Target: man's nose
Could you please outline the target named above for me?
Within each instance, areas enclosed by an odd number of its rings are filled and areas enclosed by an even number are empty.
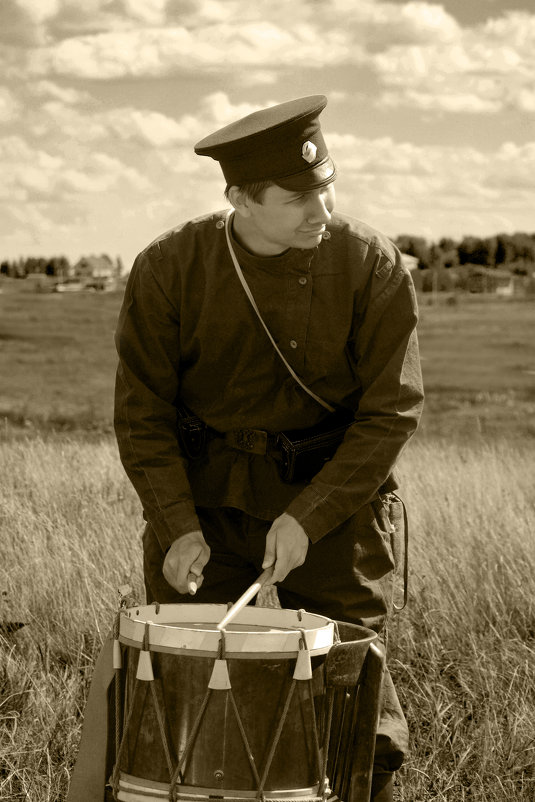
[[[310,198],[307,213],[307,221],[310,222],[324,224],[328,223],[331,219],[331,214],[333,206],[329,195],[318,193],[318,195]]]

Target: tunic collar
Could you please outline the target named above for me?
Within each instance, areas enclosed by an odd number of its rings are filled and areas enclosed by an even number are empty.
[[[309,272],[310,264],[317,251],[317,247],[310,249],[301,249],[291,248],[280,254],[273,256],[261,256],[253,254],[244,248],[237,240],[231,227],[230,231],[231,241],[241,268],[244,269],[258,269],[277,274],[298,273],[305,273]]]

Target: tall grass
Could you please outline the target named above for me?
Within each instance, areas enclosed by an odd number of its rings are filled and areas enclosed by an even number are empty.
[[[406,787],[400,798],[404,800],[535,800],[535,507],[533,493],[533,451],[513,449],[502,441],[501,445],[415,444],[402,466],[412,524],[410,609],[393,622],[391,667],[412,730],[412,752],[404,771]]]
[[[389,661],[412,732],[411,752],[400,775],[396,798],[405,802],[436,800],[502,801],[535,799],[535,520],[532,452],[504,445],[423,441],[410,447],[402,461],[402,479],[411,522],[411,579],[409,609],[393,618],[390,626]],[[142,589],[139,505],[119,464],[114,445],[108,438],[93,442],[38,438],[10,440],[1,445],[0,581],[3,603],[0,622],[27,622],[18,632],[0,634],[0,799],[57,802],[64,798],[78,743],[82,714],[94,660],[115,613],[118,585],[128,582],[139,596]]]
[[[34,439],[4,444],[1,450],[1,543],[0,583],[4,601],[0,621],[28,622],[17,634],[0,638],[0,668],[0,799],[53,801],[63,799],[79,735],[80,722],[92,666],[111,623],[119,585],[129,582],[140,589],[139,509],[110,442],[92,443]]]

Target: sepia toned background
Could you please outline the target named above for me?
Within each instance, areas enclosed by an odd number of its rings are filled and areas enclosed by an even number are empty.
[[[410,753],[396,781],[395,802],[533,802],[535,796],[535,506],[533,486],[535,459],[535,11],[532,0],[445,0],[441,3],[355,0],[0,0],[0,798],[16,802],[63,802],[78,749],[84,708],[96,659],[118,609],[118,587],[126,584],[142,600],[141,534],[143,526],[139,502],[120,465],[111,423],[116,356],[113,337],[126,277],[134,255],[161,232],[186,218],[225,206],[218,164],[193,154],[193,144],[205,134],[257,108],[305,94],[325,93],[330,101],[322,116],[327,140],[341,174],[337,182],[338,208],[379,228],[399,243],[416,283],[420,308],[419,335],[427,400],[421,426],[400,460],[399,475],[410,524],[410,579],[407,609],[389,622],[389,663],[411,731]]]

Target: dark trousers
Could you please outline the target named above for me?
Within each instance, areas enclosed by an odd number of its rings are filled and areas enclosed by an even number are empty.
[[[338,620],[362,625],[381,633],[391,606],[393,559],[388,511],[378,497],[318,542],[310,545],[304,564],[290,572],[286,579],[276,586],[281,606],[288,609],[302,609]],[[162,574],[163,554],[153,530],[147,525],[144,534],[144,568],[147,602],[174,603],[225,603],[235,601],[259,576],[265,548],[265,539],[271,523],[230,508],[199,508],[197,512],[205,538],[211,549],[211,557],[204,570],[204,583],[195,596],[180,595],[167,583]],[[383,685],[383,703],[376,743],[372,797],[391,782],[392,773],[401,766],[407,748],[408,736],[407,726],[390,675],[386,670]]]

